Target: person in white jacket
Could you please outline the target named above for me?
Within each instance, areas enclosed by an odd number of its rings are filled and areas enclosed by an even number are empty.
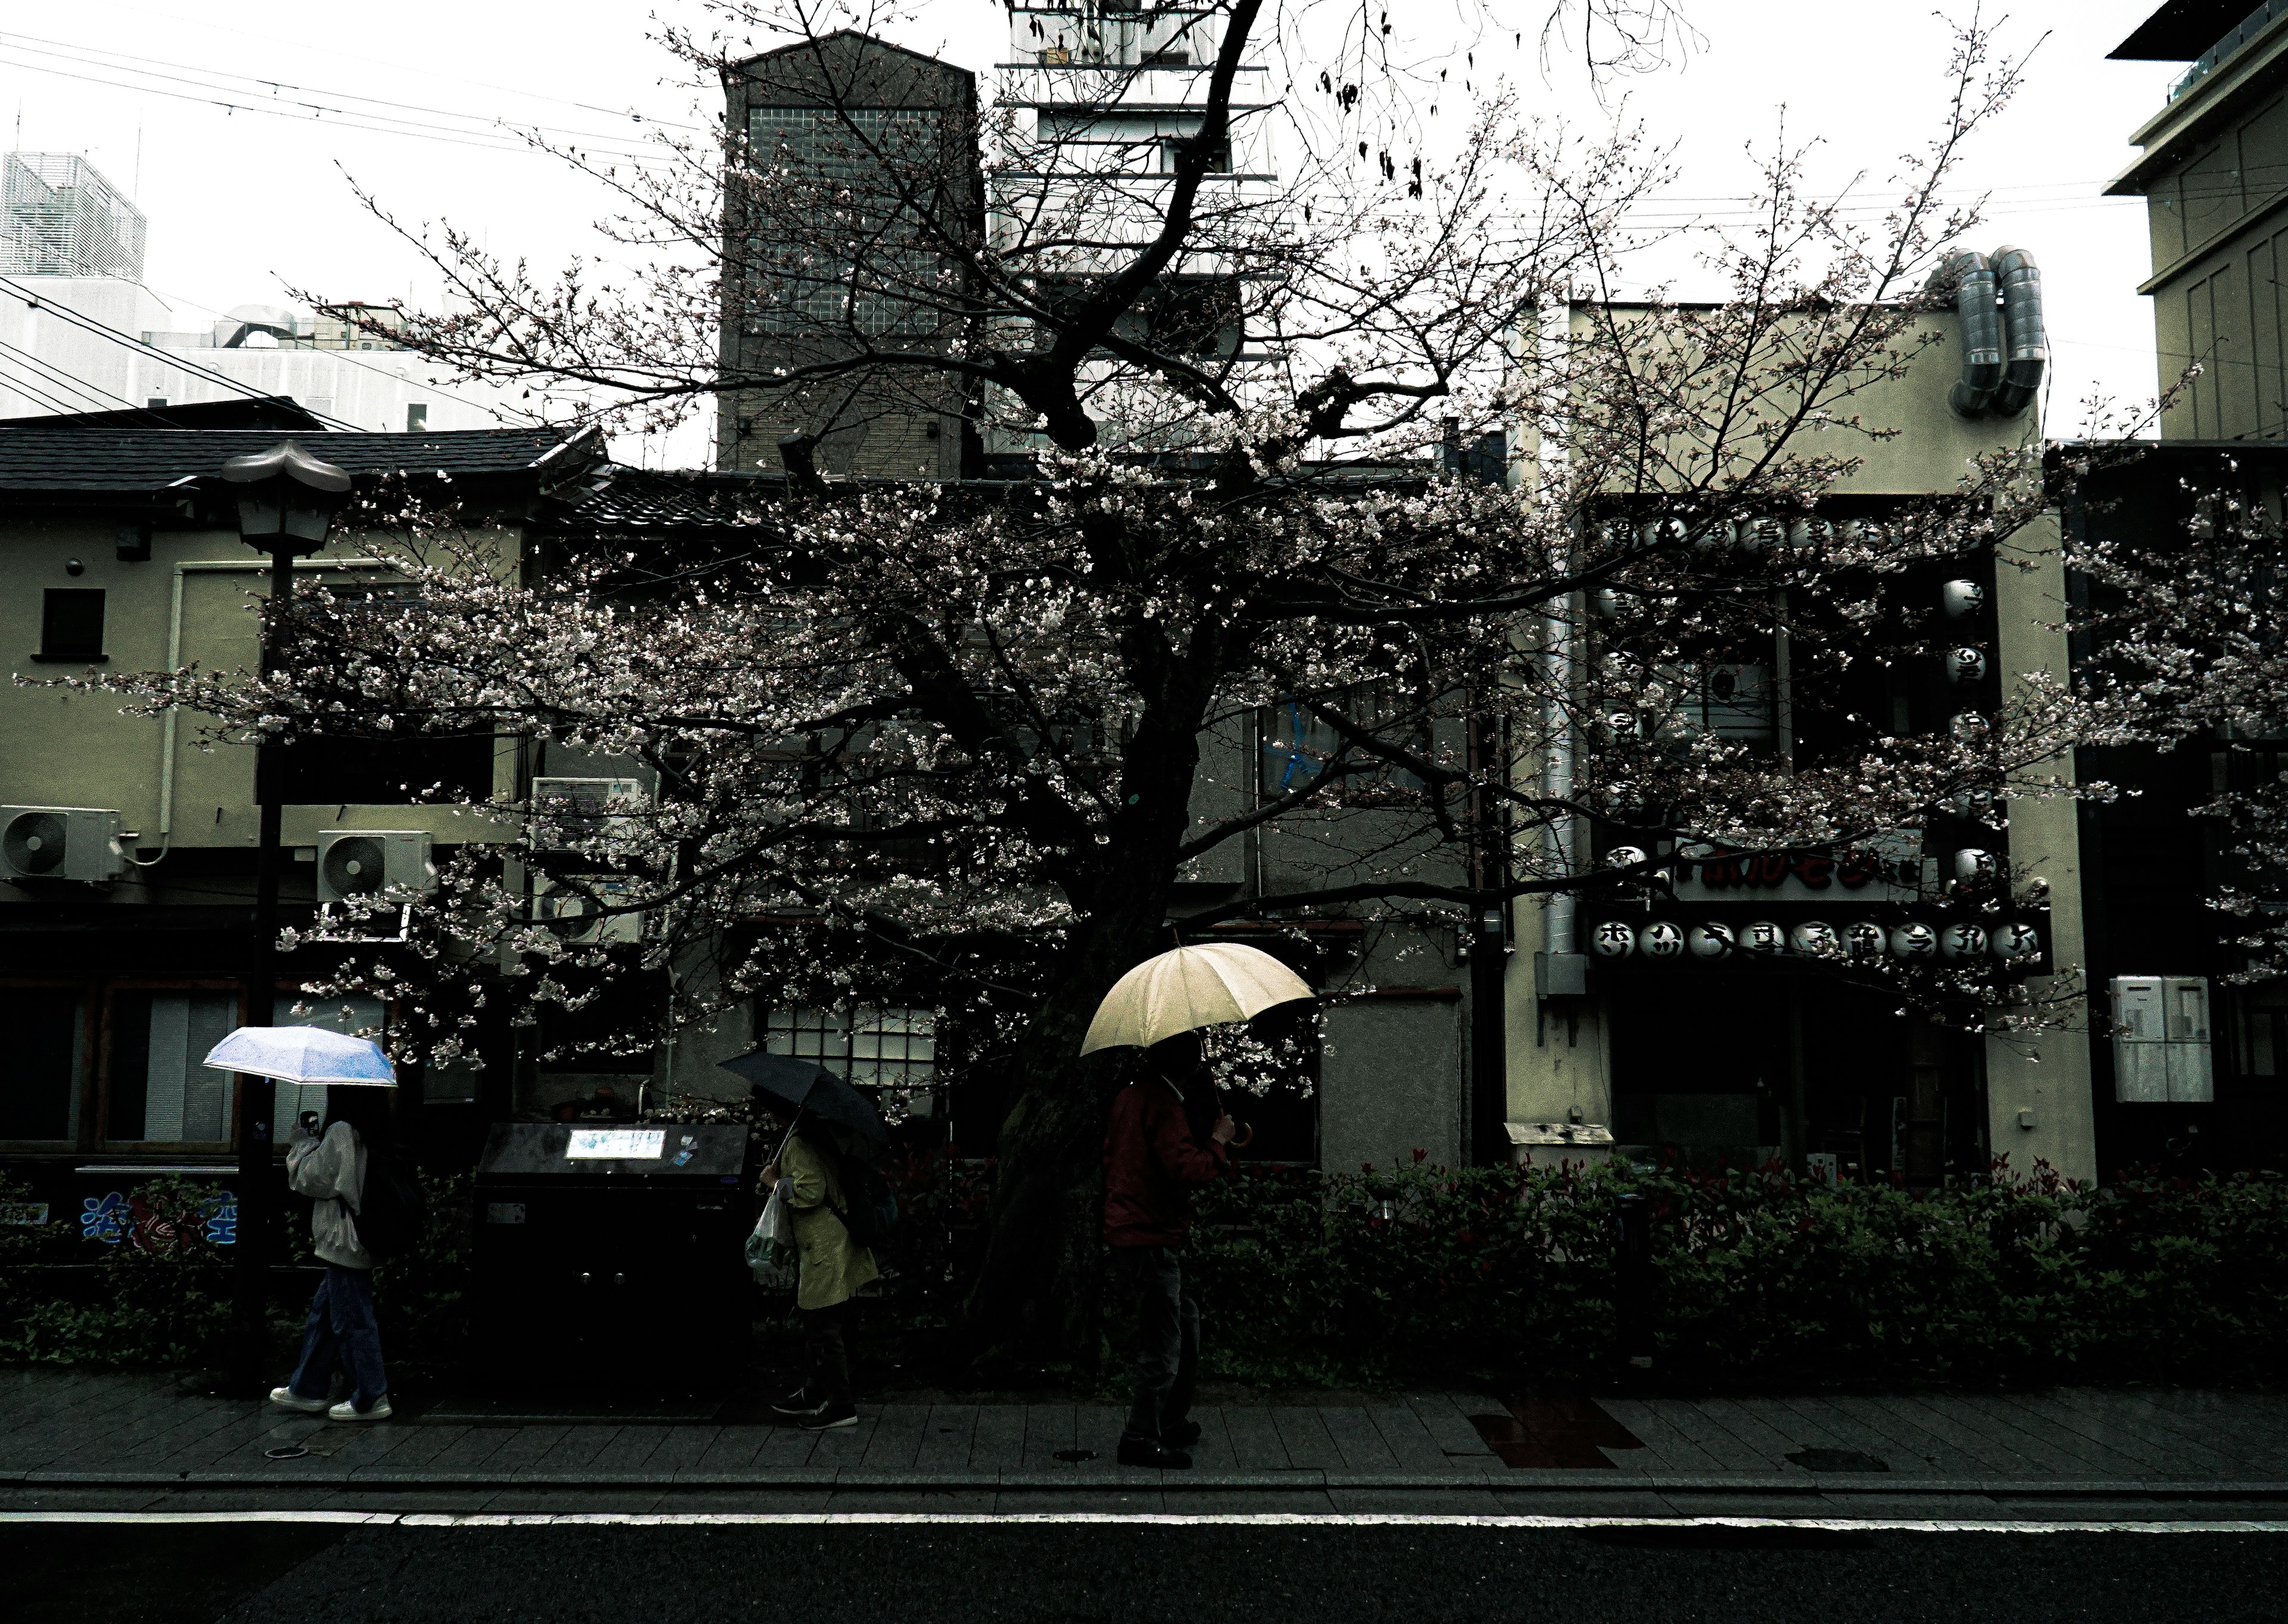
[[[328,1089],[328,1116],[321,1134],[298,1121],[290,1132],[287,1163],[290,1188],[312,1198],[313,1248],[328,1267],[309,1310],[299,1362],[289,1382],[269,1393],[274,1405],[306,1413],[325,1412],[332,1421],[359,1422],[385,1420],[392,1414],[371,1287],[372,1256],[360,1242],[354,1217],[363,1198],[369,1145],[390,1141],[392,1089],[378,1087],[334,1085]],[[338,1367],[349,1377],[350,1392],[341,1402],[332,1402],[329,1393]]]

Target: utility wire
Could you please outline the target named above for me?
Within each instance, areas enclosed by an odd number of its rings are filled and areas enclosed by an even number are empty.
[[[22,359],[20,365],[26,364],[45,378],[83,395],[99,409],[109,409],[107,402],[115,402],[123,407],[132,408],[132,402],[88,380],[70,373],[14,345],[0,339],[0,347]]]
[[[145,342],[61,305],[40,298],[5,276],[0,276],[0,289],[12,295],[33,308],[46,311],[72,324],[139,353],[148,354],[179,368],[247,398],[258,400],[271,398],[259,389],[187,360],[182,353],[165,350]],[[364,432],[361,426],[326,414],[313,413],[336,428]]]

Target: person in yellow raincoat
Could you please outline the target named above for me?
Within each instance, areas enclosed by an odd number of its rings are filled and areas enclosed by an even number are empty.
[[[775,1161],[760,1171],[764,1184],[782,1197],[791,1216],[798,1271],[797,1305],[805,1335],[809,1371],[803,1388],[771,1412],[780,1422],[816,1430],[852,1427],[857,1421],[851,1374],[848,1326],[853,1295],[881,1274],[872,1251],[854,1241],[840,1216],[848,1207],[840,1176],[840,1154],[823,1129],[798,1124]]]

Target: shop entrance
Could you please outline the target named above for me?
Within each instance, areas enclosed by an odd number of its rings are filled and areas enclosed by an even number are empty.
[[[1935,1184],[1948,1175],[1985,1169],[1982,1053],[1976,1041],[1899,1010],[1895,994],[1752,966],[1738,972],[1708,970],[1610,978],[1606,995],[1617,1142],[1674,1151],[1694,1167],[1759,1162],[1776,1157],[1801,1171],[1807,1154],[1833,1158],[1836,1171],[1846,1177],[1901,1177],[1911,1184]]]

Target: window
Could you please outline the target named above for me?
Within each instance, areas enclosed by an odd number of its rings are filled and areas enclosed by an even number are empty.
[[[774,1010],[767,1019],[765,1048],[771,1052],[815,1062],[856,1085],[895,1090],[908,1110],[925,1116],[932,1111],[928,1093],[936,1081],[935,1013],[931,1010],[891,1007],[842,1011],[811,1009]]]
[[[2288,979],[2274,979],[2236,988],[2240,1072],[2245,1077],[2273,1077],[2280,1075],[2284,1061],[2288,1061]]]
[[[8,1033],[8,1042],[0,1051],[0,1141],[76,1142],[79,1134],[81,1087],[85,1051],[85,998],[69,989],[19,986],[0,990],[0,1029]]]
[[[233,1074],[204,1066],[204,1056],[239,1024],[242,997],[236,989],[119,986],[111,992],[104,1138],[114,1143],[228,1143],[232,1138]],[[282,1111],[292,1101],[296,1090],[282,1086],[278,1096]]]
[[[1334,727],[1300,702],[1289,701],[1265,711],[1261,732],[1260,793],[1274,800],[1306,786],[1347,748]],[[1392,746],[1422,757],[1429,755],[1432,743],[1426,722],[1406,723],[1398,713],[1394,691],[1385,682],[1356,685],[1341,694],[1340,708],[1358,725]],[[1418,775],[1353,749],[1351,758],[1369,764],[1331,784],[1322,797],[1325,804],[1352,806],[1418,804],[1424,786]]]
[[[169,397],[162,395],[147,398],[147,408],[153,409],[163,408],[170,405]]]
[[[428,404],[417,403],[408,403],[406,409],[406,432],[409,433],[425,432],[427,425]]]
[[[36,658],[42,660],[102,661],[106,595],[102,589],[47,589],[44,594],[41,648]]]
[[[792,335],[853,331],[874,337],[931,327],[940,319],[915,299],[898,297],[902,289],[933,299],[950,269],[939,255],[918,244],[919,225],[910,217],[910,197],[933,197],[943,190],[941,115],[925,109],[757,107],[749,114],[750,150],[767,171],[783,176],[790,189],[775,206],[846,227],[845,240],[858,251],[852,258],[821,257],[813,242],[782,244],[756,240],[755,328],[767,334]]]

